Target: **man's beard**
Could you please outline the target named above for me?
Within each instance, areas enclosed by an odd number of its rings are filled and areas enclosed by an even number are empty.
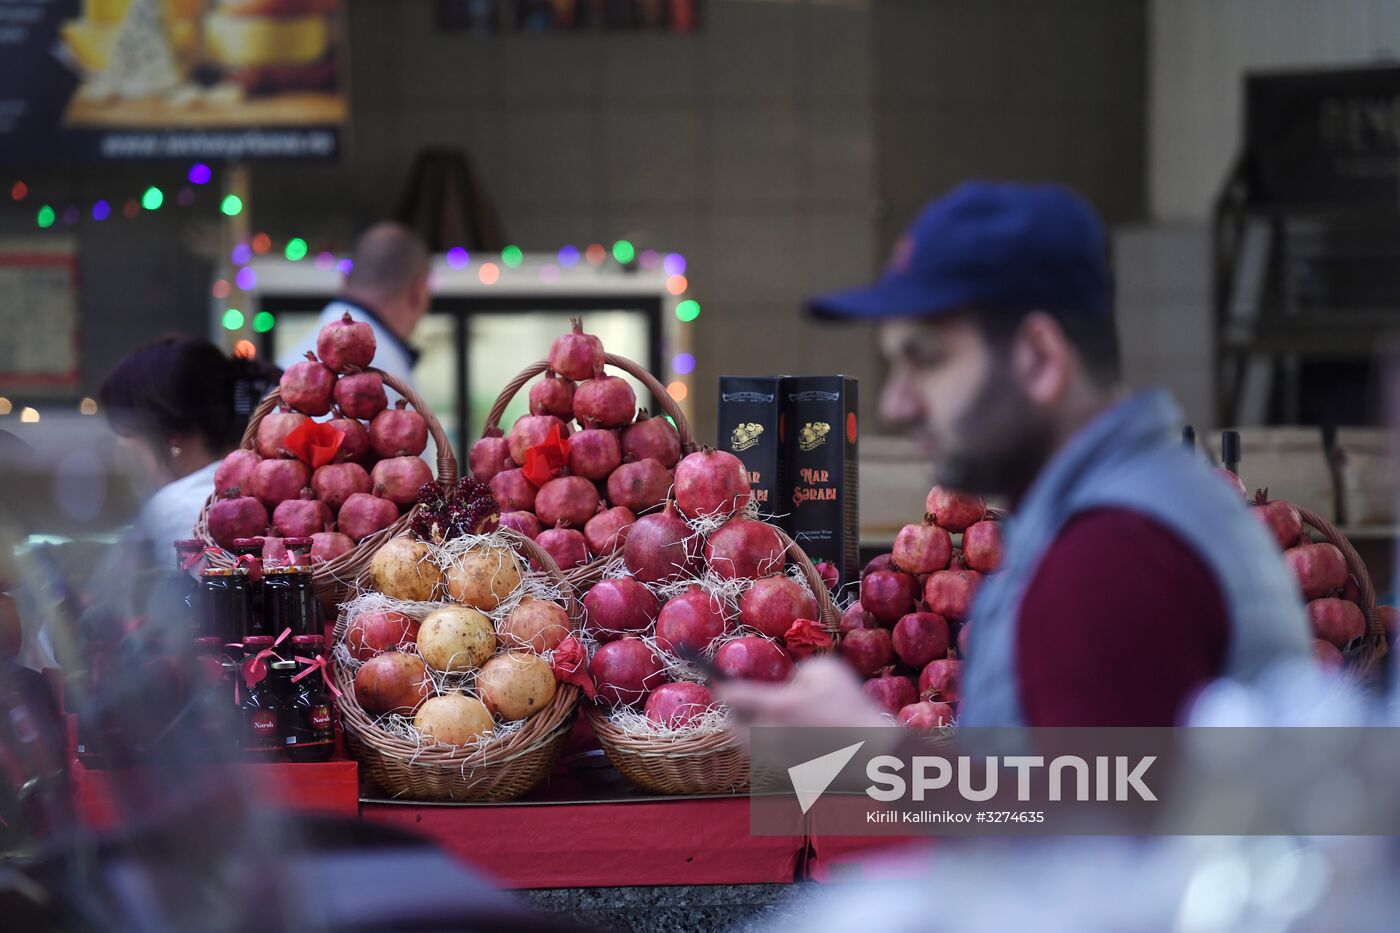
[[[945,446],[945,455],[935,467],[935,479],[939,485],[974,494],[1007,496],[1016,500],[1026,491],[1053,452],[1051,425],[1036,411],[1019,386],[1002,367],[989,367],[983,386],[954,427],[955,443]]]

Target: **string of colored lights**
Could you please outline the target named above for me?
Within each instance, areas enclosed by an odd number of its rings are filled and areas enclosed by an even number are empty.
[[[557,250],[556,262],[540,264],[537,277],[544,283],[558,282],[562,269],[574,268],[582,261],[596,268],[611,259],[624,268],[634,265],[648,271],[661,268],[666,276],[666,291],[677,298],[689,292],[685,257],[678,253],[662,254],[649,248],[639,253],[632,242],[619,238],[609,249],[600,243],[591,243],[582,249],[568,244]],[[250,266],[254,257],[271,253],[275,245],[270,235],[260,231],[245,243],[240,242],[231,249],[229,259],[236,271],[231,279],[220,278],[210,287],[213,299],[231,302],[219,318],[224,329],[235,333],[250,327],[257,334],[267,333],[277,325],[273,313],[261,310],[250,317],[231,303],[256,288],[256,271]],[[66,204],[61,215],[53,203],[45,202],[33,207],[36,226],[44,230],[77,224],[85,219],[101,223],[113,216],[113,203],[122,199],[121,217],[129,220],[160,209],[166,205],[166,191],[153,183],[135,197],[94,200],[85,212],[78,204]],[[508,272],[522,267],[526,256],[520,246],[506,245],[493,259],[483,258],[477,267],[477,278],[485,286],[497,285]],[[193,163],[185,174],[188,184],[176,190],[175,205],[188,208],[195,203],[196,191],[211,182],[214,171],[205,163]],[[307,239],[295,235],[286,240],[280,252],[290,262],[301,262],[312,253]],[[318,269],[349,273],[351,260],[322,249],[312,260]],[[700,318],[701,306],[693,297],[677,301],[674,310],[678,322],[689,324]],[[456,271],[471,267],[473,258],[464,247],[454,246],[445,253],[448,266]],[[670,361],[673,374],[684,377],[694,371],[696,361],[692,353],[680,352]],[[15,204],[36,203],[29,198],[34,193],[26,181],[17,178],[10,186],[10,201]],[[240,216],[245,207],[238,195],[226,194],[219,199],[219,212],[228,217]],[[252,358],[257,347],[247,338],[235,342],[234,354]],[[668,385],[668,392],[679,402],[688,392],[685,382],[677,379]]]

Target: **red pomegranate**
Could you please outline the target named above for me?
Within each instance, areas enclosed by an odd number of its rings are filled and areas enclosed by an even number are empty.
[[[1285,551],[1294,547],[1303,535],[1302,517],[1296,507],[1281,500],[1268,500],[1267,489],[1262,489],[1257,493],[1251,513],[1263,523],[1281,549]]]
[[[600,500],[596,489],[592,483],[580,476],[563,476],[551,480],[540,487],[535,499],[535,512],[544,526],[560,525],[567,527],[582,529],[597,512],[600,505]]]
[[[905,525],[897,535],[893,547],[892,557],[897,569],[910,574],[925,574],[946,569],[952,556],[952,541],[948,532],[934,524],[931,516],[926,516],[923,523]]]
[[[407,400],[400,398],[392,408],[387,408],[376,415],[370,425],[371,446],[376,456],[383,458],[420,455],[426,450],[428,434],[426,421],[418,412],[407,409]]]
[[[293,364],[282,374],[279,384],[280,399],[295,410],[311,416],[327,415],[332,406],[336,375],[330,368],[320,362],[312,352],[308,351],[304,361]]]
[[[623,462],[621,448],[615,432],[602,429],[585,429],[571,436],[569,443],[568,458],[569,471],[574,475],[595,481],[604,480]]]
[[[525,511],[533,512],[536,504],[538,489],[526,476],[523,469],[517,467],[499,472],[491,479],[489,486],[502,512]]]
[[[1326,596],[1344,587],[1347,581],[1347,571],[1345,559],[1339,549],[1330,543],[1302,544],[1284,551],[1284,560],[1298,582],[1305,599],[1315,599]]]
[[[310,537],[317,533],[326,531],[333,518],[331,510],[326,503],[315,498],[315,493],[311,487],[304,487],[301,492],[299,498],[285,500],[277,505],[272,515],[273,526],[278,534],[287,537]]]
[[[953,725],[955,721],[954,710],[949,704],[927,700],[923,700],[901,708],[895,720],[901,725],[922,731],[935,729]]]
[[[555,428],[559,428],[563,437],[569,437],[569,431],[562,420],[552,415],[524,415],[517,420],[510,433],[509,440],[509,448],[511,456],[515,463],[521,466],[525,465],[526,451],[531,447],[539,446],[545,442]]]
[[[647,643],[636,637],[625,637],[604,644],[598,648],[589,664],[588,671],[596,686],[598,699],[603,703],[614,706],[634,706],[641,702],[651,691],[666,681],[662,660]]]
[[[960,700],[961,661],[953,659],[936,659],[925,666],[919,677],[919,691],[922,698],[953,702]]]
[[[360,464],[350,462],[330,464],[317,468],[312,477],[312,488],[317,498],[321,499],[331,510],[338,511],[351,494],[370,492],[373,486],[370,476]]]
[[[583,428],[622,428],[631,423],[636,406],[635,394],[630,385],[621,377],[604,375],[601,366],[592,377],[580,383],[575,391],[573,404],[574,416]]]
[[[1315,638],[1327,641],[1341,649],[1353,640],[1365,634],[1366,622],[1361,610],[1353,603],[1337,598],[1323,598],[1310,601],[1306,607]]]
[[[679,436],[675,426],[664,417],[649,417],[646,409],[640,409],[637,414],[636,420],[622,431],[621,444],[623,456],[630,461],[638,461],[650,458],[658,461],[668,470],[674,468],[680,459],[681,452]]]
[[[883,625],[891,626],[914,609],[916,593],[916,580],[911,574],[894,571],[875,571],[864,577],[860,589],[860,604]]]
[[[668,503],[664,511],[640,517],[629,531],[623,550],[625,565],[642,582],[653,583],[679,575],[687,575],[693,572],[698,555],[695,537],[691,529],[676,513],[673,504]]]
[[[672,654],[701,653],[726,632],[726,618],[722,602],[694,585],[686,592],[669,600],[661,607],[656,626],[656,640],[659,647]]]
[[[225,490],[233,487],[250,488],[250,480],[253,470],[262,459],[256,451],[245,449],[237,449],[230,452],[225,456],[216,470],[214,478],[214,489]]]
[[[581,320],[575,319],[572,323],[572,332],[557,337],[552,343],[549,354],[549,365],[551,370],[565,377],[576,381],[589,379],[605,362],[604,346],[598,337],[584,333]]]
[[[363,369],[371,364],[376,350],[376,340],[372,327],[367,323],[354,321],[348,310],[340,320],[331,322],[322,327],[317,338],[317,354],[326,366],[337,372],[345,372],[351,369]]]
[[[975,593],[983,578],[982,574],[971,570],[951,570],[935,573],[930,576],[925,587],[924,596],[928,610],[955,622],[968,620]]]
[[[637,520],[635,515],[625,507],[618,506],[599,512],[584,525],[584,534],[590,553],[599,556],[609,555],[623,546],[631,527]]]
[[[856,629],[871,629],[880,627],[879,622],[873,614],[865,610],[858,600],[845,610],[840,619],[839,630],[842,635]]]
[[[566,422],[574,418],[573,401],[576,386],[572,380],[560,377],[551,370],[546,372],[544,378],[531,386],[528,397],[528,407],[531,415],[552,415]]]
[[[863,691],[882,708],[892,715],[898,714],[903,708],[918,701],[918,692],[912,679],[908,677],[894,674],[892,668],[885,668],[876,676],[865,681],[862,685]]]
[[[926,512],[931,515],[939,526],[953,533],[961,532],[971,525],[983,519],[986,513],[986,506],[982,497],[959,492],[940,486],[935,486],[930,491],[926,500]]]
[[[376,372],[363,372],[343,376],[337,381],[334,394],[335,400],[343,414],[352,418],[366,420],[372,419],[387,407],[388,401],[381,375]]]
[[[500,514],[499,523],[501,527],[509,528],[534,541],[544,528],[535,514],[525,511],[514,511]]]
[[[487,429],[482,437],[473,444],[469,454],[469,466],[472,476],[481,482],[489,484],[494,477],[504,471],[514,469],[517,465],[512,457],[509,444],[498,426]]]
[[[583,599],[588,631],[601,641],[608,641],[624,635],[641,635],[658,619],[660,607],[656,596],[645,586],[632,577],[606,578],[593,586]]]
[[[785,576],[774,576],[755,581],[739,600],[740,623],[772,638],[781,638],[797,619],[817,619],[817,601],[800,585]]]
[[[1002,559],[1002,541],[999,523],[991,520],[985,520],[974,523],[963,532],[963,550],[967,567],[982,574],[992,573],[1000,567]]]
[[[541,532],[535,539],[538,545],[550,554],[561,571],[566,571],[588,563],[588,553],[586,543],[582,533],[578,530],[561,526],[557,526]]]
[[[337,417],[327,422],[329,426],[342,433],[344,438],[336,455],[336,461],[362,463],[363,464],[369,452],[370,444],[369,432],[363,423],[356,419],[344,416],[343,412],[337,411]]]
[[[258,454],[266,459],[272,459],[289,456],[285,443],[286,437],[308,420],[306,415],[281,408],[265,416],[259,423],[256,435],[256,445]]]
[[[716,652],[713,663],[725,677],[767,682],[782,682],[790,677],[794,669],[794,664],[791,658],[777,643],[758,636],[741,636],[724,643]]]
[[[882,628],[876,629],[856,629],[843,636],[839,648],[840,653],[862,677],[871,677],[883,668],[890,666],[895,659],[890,632]]]
[[[221,548],[230,549],[236,539],[254,537],[266,531],[269,525],[269,517],[266,507],[255,497],[241,495],[239,487],[230,487],[211,505],[208,520],[209,535]]]
[[[411,507],[417,500],[418,491],[421,486],[433,481],[432,473],[426,462],[416,456],[402,456],[381,460],[371,470],[371,481],[377,487],[383,485],[384,496],[402,508]]]
[[[715,708],[714,697],[710,690],[701,684],[682,681],[664,684],[653,690],[644,707],[645,716],[651,721],[672,729],[680,729]]]
[[[657,460],[650,458],[634,462],[624,463],[615,469],[607,479],[608,500],[613,504],[624,506],[635,513],[640,514],[656,507],[665,501],[673,482],[672,474]]]
[[[251,476],[249,492],[269,508],[274,508],[283,501],[299,498],[302,489],[310,485],[311,475],[309,468],[297,459],[265,459],[256,466]]]
[[[685,456],[676,466],[674,478],[675,500],[680,512],[688,518],[726,517],[747,506],[751,497],[750,480],[741,460],[729,452],[708,449]]]
[[[780,573],[786,564],[786,548],[775,528],[765,523],[742,516],[735,516],[711,535],[705,546],[704,555],[710,570],[723,579],[746,579],[762,577]]]
[[[911,668],[921,669],[931,661],[947,655],[950,640],[948,623],[942,616],[931,612],[919,612],[905,615],[895,626],[892,632],[892,647],[902,663]]]
[[[382,488],[377,488],[371,493],[354,493],[346,501],[339,511],[337,518],[337,528],[357,543],[363,539],[393,524],[399,518],[399,510],[396,504],[384,497]]]

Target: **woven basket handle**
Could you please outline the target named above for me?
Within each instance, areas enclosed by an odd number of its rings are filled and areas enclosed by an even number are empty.
[[[694,452],[698,447],[690,427],[680,408],[656,377],[638,364],[624,357],[608,353],[604,357],[606,365],[623,371],[643,384],[652,394],[661,408],[660,414],[669,415],[676,427],[683,452]],[[548,361],[542,360],[531,364],[505,385],[488,414],[484,430],[500,429],[500,421],[506,408],[517,393],[530,381],[550,369]]]
[[[1304,524],[1318,531],[1327,542],[1336,546],[1343,555],[1349,571],[1357,579],[1361,600],[1361,607],[1368,627],[1364,638],[1364,652],[1355,665],[1357,676],[1364,680],[1370,679],[1378,674],[1380,670],[1378,662],[1388,653],[1389,647],[1386,638],[1384,627],[1376,610],[1376,595],[1373,583],[1366,566],[1352,544],[1331,522],[1307,508],[1294,504]]]

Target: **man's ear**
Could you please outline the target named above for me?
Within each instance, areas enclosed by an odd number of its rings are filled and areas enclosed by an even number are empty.
[[[1034,312],[1025,317],[1012,340],[1012,371],[1029,399],[1038,406],[1047,407],[1056,404],[1069,388],[1074,362],[1073,348],[1063,330],[1053,317],[1042,312]]]

